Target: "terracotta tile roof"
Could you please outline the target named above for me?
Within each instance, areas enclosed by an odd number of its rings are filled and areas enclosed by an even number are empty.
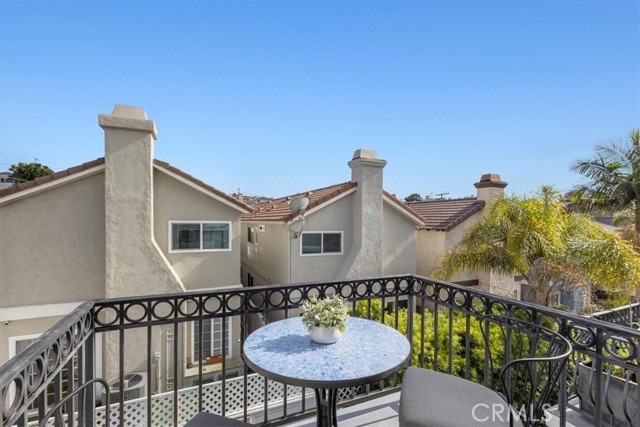
[[[310,202],[306,210],[308,211],[324,203],[357,186],[356,182],[346,182],[340,184],[283,197],[255,204],[253,212],[242,216],[242,220],[277,221],[282,221],[287,222],[297,217],[297,213],[290,210],[288,204],[291,200],[301,197],[308,197]]]
[[[100,158],[95,160],[57,172],[51,175],[41,177],[34,180],[21,183],[15,186],[0,190],[0,198],[7,196],[57,180],[65,177],[70,176],[106,163],[104,158]],[[236,199],[217,189],[172,166],[168,163],[156,159],[153,163],[157,166],[163,168],[176,174],[211,192],[237,206],[246,211],[251,212],[252,208]]]
[[[45,176],[37,178],[34,180],[20,183],[15,186],[0,190],[0,197],[4,197],[26,190],[75,174],[104,164],[104,158],[98,158],[98,159],[67,169]]]
[[[243,220],[274,221],[280,221],[287,222],[292,220],[299,215],[291,211],[288,205],[291,200],[301,197],[308,197],[310,202],[306,210],[308,211],[332,199],[357,186],[357,182],[347,182],[331,186],[279,198],[259,203],[253,207],[255,212],[241,216]],[[420,215],[420,214],[389,193],[384,190],[384,195],[401,208],[423,223],[427,220]]]
[[[386,196],[394,202],[403,209],[415,217],[423,223],[427,223],[427,219],[420,213],[388,192],[384,191],[384,195]]]
[[[163,168],[180,176],[185,179],[190,181],[195,184],[211,192],[244,210],[251,213],[253,209],[244,203],[215,188],[196,178],[169,164],[169,163],[154,159],[154,164],[159,167]]]
[[[426,218],[425,225],[422,229],[441,231],[448,231],[450,230],[483,208],[485,203],[473,197],[472,198],[450,199],[440,199],[426,200],[419,202],[414,202],[408,203],[409,206]]]

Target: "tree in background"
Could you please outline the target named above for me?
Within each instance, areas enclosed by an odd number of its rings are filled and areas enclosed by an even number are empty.
[[[623,211],[630,208],[633,213],[632,217],[636,232],[640,232],[640,129],[633,129],[628,137],[619,142],[613,142],[606,146],[600,145],[596,146],[594,157],[577,161],[571,169],[588,178],[589,182],[576,187],[571,200],[579,207],[589,212]]]
[[[52,169],[45,165],[43,165],[37,162],[31,163],[27,163],[19,162],[17,165],[15,164],[10,167],[9,170],[11,173],[11,178],[22,181],[30,181],[42,176],[53,174],[54,172]]]
[[[413,202],[422,201],[422,197],[420,194],[416,193],[413,193],[408,196],[404,198],[405,202]]]
[[[542,187],[535,198],[525,199],[513,196],[496,199],[487,207],[487,213],[483,219],[467,230],[458,247],[445,253],[439,262],[434,276],[449,280],[456,272],[464,269],[494,271],[501,273],[522,275],[530,286],[530,298],[537,304],[549,306],[552,295],[559,289],[581,288],[586,296],[590,285],[600,285],[609,292],[620,295],[619,301],[625,300],[640,281],[640,256],[629,244],[613,234],[600,228],[598,224],[579,214],[568,212],[561,200],[560,194],[551,187]]]
[[[469,331],[467,335],[466,317],[463,313],[453,312],[452,320],[453,340],[449,341],[449,315],[443,311],[434,312],[424,310],[424,330],[421,319],[420,314],[413,314],[413,336],[411,340],[413,351],[412,365],[447,373],[450,362],[452,374],[464,378],[466,367],[466,340],[469,340],[469,380],[481,383],[484,377],[485,344],[478,319],[472,318],[469,327]],[[380,300],[373,300],[369,302],[361,301],[357,303],[355,316],[362,318],[369,318],[377,322],[382,322],[382,306]],[[392,328],[396,328],[395,323],[396,315],[398,320],[397,330],[406,335],[409,322],[409,315],[406,308],[397,308],[397,313],[390,310],[385,310],[384,323]],[[498,331],[492,330],[490,343],[492,354],[499,354],[503,345]],[[437,324],[438,335],[437,342],[434,333],[436,327],[436,316],[438,317]],[[436,345],[439,350],[437,354],[437,364],[434,357]],[[449,360],[449,346],[451,346],[451,360]]]

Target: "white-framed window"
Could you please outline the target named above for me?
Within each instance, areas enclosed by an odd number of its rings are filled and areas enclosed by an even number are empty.
[[[202,321],[202,333],[200,333],[198,321],[192,322],[191,359],[194,363],[198,363],[200,341],[202,341],[202,350],[203,358],[210,356],[223,355],[223,318],[215,318],[213,319],[206,319]],[[232,354],[232,334],[231,319],[226,319],[225,326],[226,342],[225,357],[230,357]]]
[[[41,333],[28,335],[9,337],[9,356],[12,358],[28,348],[32,344],[41,336]],[[63,394],[67,391],[69,374],[68,365],[64,365],[60,372],[61,380],[61,385]],[[53,405],[55,395],[54,384],[50,383],[47,387],[46,394],[47,405]],[[72,359],[73,363],[73,368],[74,387],[78,386],[79,371],[78,370],[78,357],[74,356]],[[28,408],[29,413],[35,413],[38,408],[38,401],[36,400]],[[15,391],[15,387],[12,383],[10,387],[9,394],[12,401]],[[35,380],[37,373],[34,369],[32,373],[31,371],[32,380]]]
[[[228,221],[169,221],[169,252],[173,253],[180,252],[206,252],[231,251],[231,230],[232,224]]]
[[[247,237],[248,242],[253,244],[257,244],[258,242],[258,229],[254,227],[248,227],[247,232],[248,232]]]
[[[343,231],[324,231],[322,232],[303,232],[301,236],[301,241],[300,254],[304,256],[309,255],[335,255],[343,253]]]

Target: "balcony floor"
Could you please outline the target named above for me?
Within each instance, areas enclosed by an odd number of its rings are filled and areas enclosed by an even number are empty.
[[[398,427],[399,400],[400,392],[397,392],[356,405],[344,408],[338,409],[338,421],[339,427]],[[593,427],[592,420],[573,411],[569,410],[567,414],[567,427]],[[288,427],[316,427],[316,421],[314,417],[291,423],[285,425]],[[551,427],[555,427],[559,426],[558,419],[554,417],[548,424]]]
[[[391,394],[356,405],[338,409],[338,421],[339,427],[371,427],[375,426],[386,427],[398,427],[398,413],[400,392],[396,392]],[[309,418],[285,425],[289,427],[316,427],[316,422],[315,418]]]

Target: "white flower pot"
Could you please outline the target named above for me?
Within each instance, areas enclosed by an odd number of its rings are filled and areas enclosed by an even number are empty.
[[[342,338],[343,333],[337,328],[332,327],[330,328],[314,326],[310,332],[311,339],[315,342],[322,344],[331,344],[336,342]]]

